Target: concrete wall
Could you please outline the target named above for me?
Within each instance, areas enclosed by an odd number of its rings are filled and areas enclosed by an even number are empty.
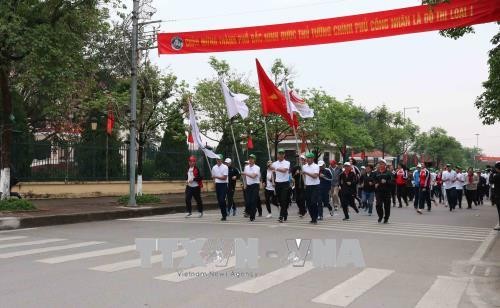
[[[110,196],[120,196],[129,194],[129,183],[124,181],[118,181],[116,182],[83,182],[75,183],[53,182],[31,182],[18,184],[11,190],[14,192],[20,192],[24,198],[72,198],[87,197]],[[185,181],[145,181],[143,184],[143,193],[148,194],[156,194],[183,193],[185,189]],[[212,182],[208,183],[204,182],[204,186],[203,191],[214,191],[214,186]]]

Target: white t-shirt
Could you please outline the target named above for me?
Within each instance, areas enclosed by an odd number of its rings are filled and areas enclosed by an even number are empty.
[[[456,179],[456,172],[452,170],[450,172],[446,170],[442,172],[443,188],[446,189],[450,189],[454,187],[454,183]]]
[[[187,185],[191,187],[198,187],[198,182],[196,181],[194,181],[194,172],[193,174],[194,167],[190,167],[188,171],[188,183]],[[190,182],[191,181],[193,182]]]
[[[487,173],[482,173],[481,176],[486,179],[486,185],[490,185],[489,180],[489,175],[491,174]]]
[[[279,183],[286,182],[290,181],[289,180],[289,174],[290,162],[286,160],[280,161],[279,160],[272,163],[272,167],[275,169],[276,177],[275,181]],[[282,172],[276,170],[278,169],[283,169],[281,168],[286,168],[287,170],[286,172]]]
[[[245,177],[246,177],[246,181],[247,185],[258,184],[260,183],[260,178],[261,176],[260,171],[260,167],[254,164],[253,166],[247,165],[244,169],[244,173],[247,174]],[[249,177],[248,175],[257,175],[255,176],[257,177],[253,178]]]
[[[216,164],[216,165],[213,166],[212,171],[212,176],[228,176],[228,168],[225,164],[221,164],[220,166]],[[216,178],[215,181],[215,183],[228,183],[228,178],[225,179],[227,180],[223,180]]]
[[[315,174],[319,174],[320,169],[318,165],[314,163],[310,164],[304,164],[302,168],[304,172]],[[308,175],[305,175],[305,184],[306,186],[311,185],[318,185],[320,184],[320,180],[319,175],[317,178],[313,178]]]
[[[268,169],[266,175],[266,185],[265,189],[270,191],[274,191],[275,190],[273,184],[272,179],[273,175],[273,171]]]
[[[465,183],[465,177],[463,173],[457,173],[456,178],[454,184],[456,189],[458,190],[462,190]]]

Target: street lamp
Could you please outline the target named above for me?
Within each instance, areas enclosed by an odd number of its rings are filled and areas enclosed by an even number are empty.
[[[474,160],[474,166],[476,169],[477,165],[477,162],[479,154],[479,135],[481,134],[477,133],[473,135],[477,136],[476,137],[476,148]]]
[[[97,127],[97,119],[94,117],[92,117],[91,120],[91,127],[92,131],[96,131]]]
[[[92,117],[91,120],[91,130],[94,132],[92,133],[93,139],[93,154],[92,171],[92,175],[94,178],[95,180],[95,171],[96,151],[96,140],[95,132],[97,129],[97,119],[96,117]]]
[[[404,107],[403,110],[403,119],[407,118],[405,117],[406,113],[406,110],[416,110],[418,114],[420,111],[420,110],[418,106],[414,106],[412,107]]]

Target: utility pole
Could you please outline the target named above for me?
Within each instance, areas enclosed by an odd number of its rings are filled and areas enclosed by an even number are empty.
[[[130,184],[129,191],[129,206],[133,207],[137,206],[135,195],[135,180],[136,148],[136,111],[137,89],[137,59],[138,37],[138,28],[139,0],[133,0],[132,25],[132,48],[131,61],[131,87],[130,91],[131,95],[130,106],[130,130],[129,162],[129,180]]]

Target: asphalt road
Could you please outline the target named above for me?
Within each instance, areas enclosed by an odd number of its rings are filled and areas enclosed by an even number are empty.
[[[392,307],[397,308],[412,307],[423,308],[446,307],[494,307],[487,304],[498,300],[498,293],[490,292],[486,300],[484,296],[487,288],[497,288],[500,275],[500,255],[486,263],[481,261],[487,245],[499,235],[491,229],[497,224],[496,209],[487,204],[471,210],[458,210],[452,213],[441,205],[419,216],[412,208],[393,208],[389,225],[377,224],[375,216],[353,214],[350,222],[341,221],[342,215],[329,217],[315,226],[308,224],[309,219],[296,217],[297,207],[291,207],[289,221],[284,224],[262,217],[251,223],[241,216],[231,217],[225,222],[220,222],[217,211],[207,212],[203,218],[186,218],[178,214],[0,232],[0,307],[313,307]],[[134,244],[136,238],[205,238],[214,239],[257,238],[259,242],[258,269],[239,269],[232,267],[233,257],[225,268],[212,265],[183,269],[186,275],[208,275],[202,277],[180,276],[178,269],[162,269],[161,254],[154,252],[151,268],[141,267]],[[338,253],[343,252],[341,244],[357,240],[365,266],[357,267],[350,264],[333,268],[319,268],[307,260],[304,267],[295,267],[287,264],[287,239],[335,239]],[[174,266],[178,266],[187,251],[181,247],[174,254]],[[484,278],[494,282],[486,286],[476,284]],[[336,260],[352,260],[353,256],[338,255]]]

